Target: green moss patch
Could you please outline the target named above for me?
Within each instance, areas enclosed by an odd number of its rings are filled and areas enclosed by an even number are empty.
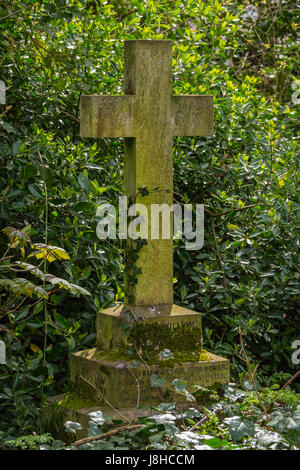
[[[202,351],[172,352],[172,357],[165,359],[161,359],[159,352],[147,351],[140,356],[129,352],[122,352],[120,353],[116,351],[106,352],[108,351],[98,351],[96,355],[97,359],[103,359],[109,362],[115,362],[119,360],[130,361],[137,361],[142,362],[141,357],[149,366],[154,365],[158,365],[164,367],[174,367],[181,364],[189,362],[193,362],[193,363],[206,361],[210,362],[212,360],[210,354],[205,350],[200,350]]]
[[[74,393],[67,393],[63,399],[59,402],[58,402],[60,406],[62,406],[66,408],[74,409],[75,410],[83,408],[90,408],[94,407],[99,406],[99,403],[95,402],[94,401],[81,398],[78,394]]]

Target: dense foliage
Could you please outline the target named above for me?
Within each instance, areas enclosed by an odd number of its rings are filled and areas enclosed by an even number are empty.
[[[180,411],[175,407],[176,397],[173,397],[173,402],[161,404],[154,409],[151,417],[138,419],[138,424],[125,423],[100,411],[90,413],[87,438],[74,440],[78,431],[82,428],[81,424],[73,421],[65,421],[65,428],[70,437],[67,444],[63,441],[55,439],[49,434],[32,434],[11,439],[0,432],[0,446],[6,449],[55,450],[69,449],[74,450],[179,450],[233,450],[237,449],[280,450],[292,450],[300,447],[299,430],[300,420],[299,405],[299,396],[288,390],[281,391],[266,389],[258,396],[250,382],[245,382],[242,390],[233,383],[223,387],[221,396],[213,390],[198,388],[194,396],[185,390],[186,382],[174,379],[174,395],[185,393],[190,406]]]
[[[7,343],[7,364],[0,367],[0,398],[1,428],[12,434],[32,431],[40,397],[67,390],[68,357],[72,351],[93,346],[95,341],[95,311],[123,300],[122,252],[118,241],[100,241],[96,235],[96,207],[100,202],[115,202],[123,189],[122,139],[89,140],[79,138],[79,101],[82,94],[121,94],[122,90],[124,40],[137,38],[170,39],[174,40],[173,63],[175,94],[213,94],[215,106],[215,136],[195,139],[174,138],[174,163],[175,201],[205,203],[205,244],[201,251],[188,251],[177,241],[175,248],[175,302],[203,313],[205,347],[230,359],[234,377],[239,381],[249,372],[242,358],[238,327],[242,329],[245,348],[252,364],[260,364],[255,376],[262,386],[282,385],[298,368],[292,363],[293,343],[299,335],[299,280],[297,170],[299,150],[296,129],[300,85],[297,79],[297,43],[296,2],[291,0],[259,2],[256,6],[240,1],[149,0],[105,1],[49,0],[1,1],[0,12],[1,79],[7,84],[6,104],[0,105],[0,157],[1,165],[0,228],[11,227],[14,231],[1,232],[0,337]],[[10,269],[8,264],[42,263],[39,288],[46,290],[47,298],[28,285],[37,286],[35,268]],[[31,244],[36,244],[36,254],[31,257]],[[6,253],[9,233],[10,250]]]

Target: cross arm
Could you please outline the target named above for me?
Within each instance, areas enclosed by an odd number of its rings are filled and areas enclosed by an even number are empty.
[[[93,95],[82,96],[80,102],[80,135],[83,137],[90,137],[94,138],[101,137],[135,137],[135,124],[134,120],[135,96],[133,95],[115,96]]]
[[[213,121],[214,117],[213,112],[213,96],[197,95],[189,95],[177,96],[173,95],[172,100],[173,136],[204,136],[213,135],[214,131]]]

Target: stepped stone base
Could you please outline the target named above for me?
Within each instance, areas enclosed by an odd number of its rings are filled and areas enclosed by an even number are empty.
[[[206,351],[205,355],[207,359],[200,362],[185,362],[167,367],[162,363],[149,365],[142,362],[132,361],[127,359],[109,360],[109,354],[96,348],[71,354],[70,373],[71,391],[76,391],[81,397],[88,397],[93,400],[100,400],[99,404],[103,406],[105,402],[101,397],[107,398],[114,408],[135,407],[139,396],[140,405],[155,405],[172,399],[172,392],[167,388],[151,388],[151,374],[156,373],[160,379],[164,379],[166,387],[174,388],[171,382],[175,379],[185,380],[188,384],[187,389],[193,393],[192,385],[206,387],[211,386],[217,383],[223,384],[229,382],[229,361]],[[180,400],[180,395],[176,395],[176,401]]]
[[[144,306],[133,307],[130,311],[127,306],[121,305],[102,310],[97,315],[97,347],[102,350],[111,351],[125,351],[133,342],[138,349],[145,351],[161,350],[168,347],[171,351],[196,350],[202,348],[202,318],[201,314],[186,308],[174,305]]]
[[[123,421],[122,426],[125,422],[120,415],[120,414],[132,423],[141,417],[148,417],[156,414],[150,407],[143,409],[128,408],[124,409],[118,409],[119,414],[111,408],[99,406],[87,399],[85,403],[76,393],[67,393],[58,395],[48,398],[47,402],[42,409],[42,414],[43,428],[58,439],[62,440],[68,444],[87,436],[88,432],[88,424],[90,420],[89,414],[96,411],[100,411],[105,415],[113,420],[118,420]],[[73,421],[81,424],[82,428],[74,433],[66,432],[64,424],[67,421]]]
[[[228,383],[230,379],[229,361],[204,350],[202,344],[202,335],[201,314],[185,308],[174,305],[149,306],[128,308],[122,305],[101,311],[97,315],[97,348],[76,352],[71,355],[70,368],[70,393],[61,398],[54,397],[48,400],[48,405],[44,411],[45,429],[68,441],[81,438],[86,435],[90,411],[101,410],[113,418],[121,418],[115,410],[120,410],[122,414],[131,420],[141,416],[148,416],[154,411],[150,408],[166,402],[176,402],[179,407],[187,406],[186,396],[176,393],[172,381],[176,379],[184,380],[187,384],[186,389],[194,395],[198,387],[208,387]],[[84,428],[75,435],[64,432],[63,421],[79,421]],[[153,387],[153,373],[163,380],[162,387]]]

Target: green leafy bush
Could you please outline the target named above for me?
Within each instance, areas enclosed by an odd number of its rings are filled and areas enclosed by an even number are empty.
[[[0,367],[0,393],[9,379],[22,408],[28,430],[34,412],[31,396],[65,391],[68,355],[75,349],[93,346],[95,339],[94,319],[97,310],[123,300],[122,250],[117,241],[103,242],[96,237],[96,208],[99,203],[116,202],[123,189],[122,139],[103,139],[96,141],[79,138],[79,101],[82,94],[121,94],[123,78],[123,44],[126,39],[172,39],[174,43],[173,73],[175,94],[213,94],[215,106],[215,136],[195,139],[174,138],[174,177],[176,202],[205,203],[205,243],[201,252],[186,251],[179,241],[175,243],[175,302],[204,313],[204,346],[230,359],[233,373],[244,375],[246,367],[242,360],[237,331],[241,326],[247,352],[252,362],[260,363],[261,376],[267,378],[275,370],[290,374],[296,370],[291,361],[292,344],[299,333],[299,279],[297,174],[299,155],[297,127],[298,97],[295,9],[296,1],[261,2],[251,9],[247,2],[237,1],[113,1],[47,0],[42,2],[13,0],[1,2],[1,78],[7,86],[6,103],[0,107],[0,184],[1,188],[0,209],[1,227],[12,226],[19,230],[27,226],[29,235],[36,243],[62,247],[71,259],[49,266],[49,280],[62,279],[90,292],[91,296],[73,300],[65,288],[52,294],[48,312],[53,322],[47,325],[41,312],[35,311],[33,318],[26,304],[0,322],[12,334],[3,334],[7,346],[8,364]],[[47,363],[42,365],[40,351],[29,349],[32,344],[42,349],[45,327],[48,328]],[[7,248],[4,233],[0,240],[1,253]],[[0,302],[6,302],[6,294],[1,292]],[[6,406],[0,403],[2,417]],[[17,420],[15,426],[25,426]]]

